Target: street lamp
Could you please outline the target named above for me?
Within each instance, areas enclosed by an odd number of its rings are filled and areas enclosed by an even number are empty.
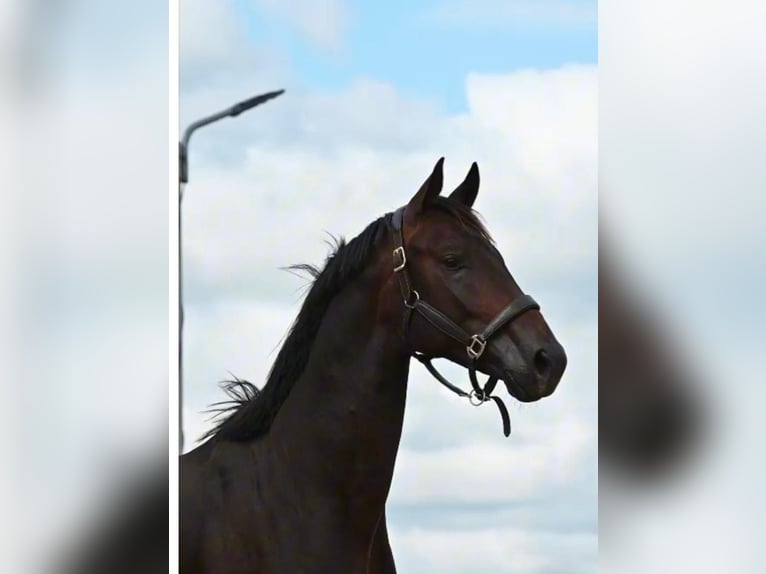
[[[179,144],[179,193],[178,250],[179,290],[178,294],[179,304],[179,417],[180,448],[183,452],[183,434],[182,411],[183,385],[183,343],[182,334],[184,317],[183,312],[183,287],[182,264],[182,227],[181,206],[185,185],[188,181],[188,155],[189,143],[193,132],[200,128],[215,122],[226,117],[236,117],[240,114],[283,94],[285,90],[279,90],[262,94],[243,101],[221,111],[193,122],[187,127]]]

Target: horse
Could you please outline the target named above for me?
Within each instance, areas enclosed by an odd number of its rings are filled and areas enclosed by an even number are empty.
[[[442,196],[444,158],[440,158],[427,178],[406,205],[375,220],[349,242],[341,239],[322,269],[312,268],[314,281],[261,389],[237,378],[226,385],[231,400],[218,423],[180,462],[180,565],[184,574],[391,573],[397,572],[388,536],[385,509],[402,432],[411,357],[420,360],[438,380],[476,405],[494,401],[501,414],[506,437],[510,431],[507,410],[493,388],[501,380],[510,394],[521,402],[535,402],[554,393],[566,368],[567,356],[532,297],[522,292],[473,207],[479,188],[479,166],[474,162],[464,180],[447,196]],[[447,380],[431,365],[432,358],[444,358],[468,369],[473,389],[468,393]],[[490,377],[484,386],[478,383],[477,372]]]

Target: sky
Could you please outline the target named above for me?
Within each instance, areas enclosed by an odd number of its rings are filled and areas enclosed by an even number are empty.
[[[476,204],[518,284],[540,302],[546,319],[569,354],[569,367],[554,396],[524,407],[508,396],[514,432],[504,439],[495,409],[473,409],[437,384],[418,364],[412,367],[403,436],[387,510],[391,542],[399,571],[428,573],[585,573],[597,569],[597,43],[595,2],[483,0],[409,3],[398,2],[187,0],[181,3],[180,126],[256,93],[285,88],[284,96],[234,120],[227,120],[196,133],[190,149],[190,180],[184,196],[185,372],[184,420],[187,451],[208,425],[203,410],[223,397],[216,383],[233,373],[256,383],[263,381],[282,339],[298,311],[305,281],[278,269],[299,262],[320,263],[327,254],[326,233],[353,237],[375,218],[403,204],[416,190],[440,156],[445,156],[445,190],[458,184],[474,160],[479,164],[483,182]],[[444,371],[467,384],[465,372],[447,364]]]

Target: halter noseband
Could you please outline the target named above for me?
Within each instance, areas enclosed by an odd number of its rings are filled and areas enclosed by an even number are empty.
[[[393,251],[394,271],[397,276],[405,308],[403,327],[403,334],[406,339],[413,311],[419,314],[434,327],[446,335],[464,345],[469,359],[469,376],[473,389],[469,394],[443,377],[432,364],[432,358],[414,350],[410,354],[423,364],[432,375],[446,387],[460,396],[468,398],[472,405],[478,406],[490,400],[494,401],[498,408],[503,422],[504,436],[509,436],[511,428],[509,415],[506,407],[500,398],[492,395],[498,379],[490,376],[483,388],[479,384],[476,374],[477,361],[482,356],[489,340],[504,326],[508,324],[528,310],[540,310],[539,304],[529,295],[523,295],[514,300],[499,313],[480,333],[470,334],[437,309],[422,300],[417,290],[413,288],[407,266],[408,262],[404,246],[403,232],[404,206],[386,217],[387,224],[393,235],[395,247]]]

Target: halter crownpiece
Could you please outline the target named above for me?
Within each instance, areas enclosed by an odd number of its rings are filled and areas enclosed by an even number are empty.
[[[407,267],[407,260],[403,236],[404,206],[392,213],[387,214],[386,222],[394,237],[393,269],[397,276],[405,309],[403,328],[403,335],[406,339],[413,310],[420,315],[434,327],[446,335],[464,345],[469,359],[469,376],[473,389],[469,394],[450,382],[438,372],[431,362],[433,358],[416,351],[411,351],[411,355],[423,364],[432,375],[446,387],[460,396],[467,398],[472,405],[478,406],[490,400],[494,401],[498,408],[503,422],[504,436],[509,436],[511,431],[510,418],[506,407],[500,398],[492,395],[498,379],[490,376],[483,388],[479,385],[476,374],[476,363],[483,354],[489,341],[501,328],[514,320],[527,311],[541,309],[530,295],[523,295],[514,300],[502,310],[498,314],[484,329],[481,333],[470,334],[444,314],[423,300],[413,287]]]

